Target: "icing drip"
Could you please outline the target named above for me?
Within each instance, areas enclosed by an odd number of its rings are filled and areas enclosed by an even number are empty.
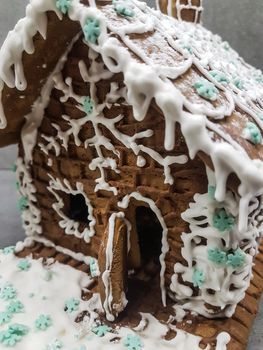
[[[142,167],[144,167],[146,164],[146,159],[143,157],[142,156],[138,156],[137,159],[137,166]]]
[[[64,231],[67,235],[73,235],[79,238],[83,238],[86,243],[90,242],[91,237],[93,237],[95,233],[95,228],[96,220],[93,214],[93,208],[89,199],[84,189],[84,185],[80,182],[76,182],[75,186],[76,189],[73,188],[68,180],[64,178],[63,182],[59,179],[55,179],[50,173],[49,175],[51,179],[47,188],[53,195],[56,199],[56,203],[53,204],[52,207],[61,219],[59,222],[59,225]],[[63,211],[64,204],[62,199],[58,193],[60,191],[65,192],[65,193],[73,195],[81,194],[85,198],[85,202],[88,208],[89,216],[88,214],[89,226],[85,225],[85,227],[81,233],[80,230],[80,223],[69,218]]]
[[[165,272],[166,268],[165,259],[166,254],[169,250],[169,248],[167,236],[168,231],[164,220],[160,211],[156,205],[155,205],[154,201],[148,198],[143,196],[138,192],[132,192],[132,193],[122,198],[122,200],[117,204],[121,208],[128,208],[129,204],[131,198],[135,198],[136,200],[144,202],[148,204],[150,208],[155,214],[159,221],[161,225],[163,230],[162,237],[162,246],[160,258],[161,269],[160,274],[160,285],[163,305],[166,306],[166,300],[165,277]]]
[[[227,350],[227,344],[230,342],[231,338],[229,334],[225,332],[220,333],[217,337],[217,341],[216,348],[215,350]]]
[[[60,13],[57,9],[53,0],[41,1],[33,1],[31,0],[29,5],[27,6],[26,17],[20,20],[17,24],[14,30],[9,32],[7,37],[0,50],[0,55],[2,59],[0,61],[0,78],[8,87],[13,88],[15,87],[19,90],[25,90],[27,86],[22,63],[22,54],[24,51],[31,55],[35,51],[33,40],[34,35],[39,32],[43,38],[45,38],[47,29],[47,23],[46,12],[50,10],[56,12],[60,18]]]
[[[53,0],[37,1],[31,0],[26,11],[26,17],[20,20],[15,27],[13,31],[10,31],[0,50],[0,98],[5,84],[9,87],[12,88],[16,87],[16,89],[21,91],[27,89],[27,83],[24,74],[24,70],[22,62],[22,55],[24,51],[31,55],[35,51],[33,40],[33,38],[38,31],[44,39],[45,38],[47,29],[47,21],[46,12],[51,10],[56,12],[59,18],[61,17],[60,13],[57,9]],[[0,113],[0,127],[5,128],[6,124],[6,120],[1,102]]]
[[[235,310],[237,303],[243,299],[252,277],[252,262],[258,248],[258,242],[262,228],[262,221],[258,217],[263,209],[261,204],[255,197],[249,208],[249,224],[246,232],[240,232],[237,225],[238,219],[238,203],[240,198],[227,191],[224,201],[218,203],[213,197],[214,193],[211,188],[215,182],[211,170],[207,177],[211,180],[210,186],[210,194],[195,194],[194,203],[190,203],[190,207],[182,214],[182,218],[189,223],[190,233],[183,233],[181,237],[183,242],[182,254],[188,265],[184,266],[178,262],[175,265],[170,288],[175,294],[175,298],[183,302],[182,308],[195,311],[207,317],[220,317],[224,316],[231,317]],[[214,218],[218,210],[225,212],[225,218],[231,217],[231,226],[216,223]],[[193,296],[193,289],[183,283],[189,282],[199,289],[198,295]],[[220,311],[212,309],[208,304],[220,309]],[[180,283],[179,276],[185,281]]]

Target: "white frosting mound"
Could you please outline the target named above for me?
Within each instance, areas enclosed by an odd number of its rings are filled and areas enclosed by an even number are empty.
[[[88,275],[75,269],[51,260],[50,264],[43,266],[42,261],[26,258],[26,263],[12,254],[0,251],[0,310],[2,315],[11,303],[19,300],[23,305],[23,310],[17,313],[13,312],[9,321],[0,325],[0,340],[3,333],[12,325],[19,324],[27,327],[27,334],[22,335],[21,339],[12,347],[17,350],[49,350],[53,349],[74,350],[98,349],[103,350],[124,350],[130,348],[126,345],[128,336],[136,338],[141,345],[137,349],[152,349],[157,347],[161,350],[169,349],[178,350],[198,350],[201,338],[176,329],[177,337],[167,342],[163,338],[169,329],[166,325],[161,324],[151,314],[142,314],[142,319],[136,331],[124,327],[109,331],[101,337],[93,333],[94,328],[99,326],[97,312],[101,310],[99,297],[96,293],[89,301],[81,301],[81,293],[83,288],[88,288],[93,279]],[[230,339],[229,334],[221,333],[218,337],[216,350],[224,350]],[[41,315],[50,317],[51,325],[41,330],[37,328],[35,322]],[[65,302],[73,298],[80,302],[75,311],[70,313],[65,311]],[[78,324],[74,322],[78,314],[87,309],[90,317],[86,316],[82,322]],[[14,291],[13,295],[3,290],[9,286]],[[8,348],[5,344],[1,343],[0,349]],[[21,270],[21,266],[26,268]],[[206,349],[210,349],[209,345]]]

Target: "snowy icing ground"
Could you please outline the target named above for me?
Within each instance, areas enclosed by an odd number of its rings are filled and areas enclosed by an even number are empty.
[[[0,250],[0,349],[6,349],[12,347],[18,350],[86,350],[90,349],[95,350],[136,350],[157,348],[161,350],[169,349],[178,350],[198,350],[201,338],[177,329],[170,325],[177,333],[177,337],[169,341],[162,339],[169,330],[168,325],[162,324],[150,314],[142,314],[142,319],[139,325],[133,330],[124,327],[113,330],[107,326],[100,323],[97,312],[102,310],[100,302],[99,295],[95,294],[89,301],[82,301],[81,296],[82,290],[87,290],[93,279],[87,274],[49,259],[44,265],[41,260],[34,260],[29,257],[25,259],[17,258],[13,253],[13,247],[8,247]],[[225,350],[231,337],[226,333],[221,333],[217,339],[216,350]],[[89,311],[81,323],[74,322],[77,316],[84,311]],[[206,350],[210,349],[209,345]]]

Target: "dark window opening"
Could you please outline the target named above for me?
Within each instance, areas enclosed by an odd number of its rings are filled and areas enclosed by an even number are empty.
[[[89,210],[85,200],[85,197],[81,194],[74,195],[70,194],[69,213],[69,219],[87,224],[91,223],[90,222],[89,218],[88,220]]]
[[[162,236],[163,230],[161,225],[158,219],[155,214],[150,208],[141,206],[136,208],[136,225],[139,242],[140,247],[141,259],[143,266],[149,262],[153,262],[159,266],[160,262],[159,259],[161,254],[162,246]]]

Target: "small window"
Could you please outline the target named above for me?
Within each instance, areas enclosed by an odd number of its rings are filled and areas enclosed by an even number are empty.
[[[91,222],[88,218],[89,214],[89,210],[85,200],[85,198],[82,194],[78,194],[74,195],[70,194],[69,213],[68,217],[72,220],[83,223],[88,224]]]

